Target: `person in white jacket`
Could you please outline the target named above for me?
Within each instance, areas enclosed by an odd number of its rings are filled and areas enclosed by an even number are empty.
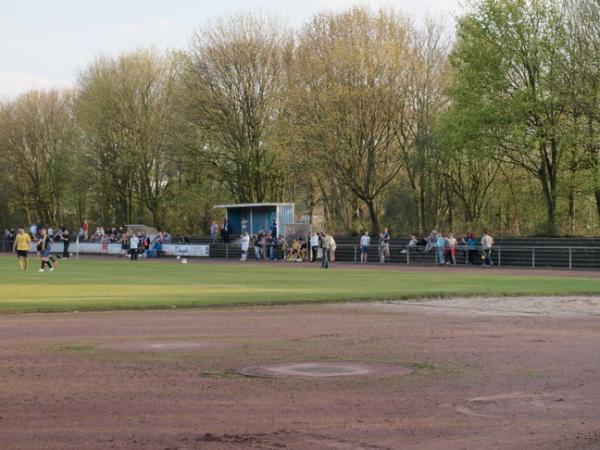
[[[492,248],[494,244],[493,238],[489,234],[487,230],[485,230],[481,239],[481,243],[483,254],[484,260],[483,267],[490,267],[493,265],[492,254]]]
[[[336,243],[332,235],[329,235],[330,247],[329,254],[330,258],[330,262],[335,262],[336,258],[336,247],[337,249]]]
[[[241,256],[241,261],[246,261],[247,259],[248,250],[249,248],[250,238],[247,232],[244,232],[240,239],[241,251],[242,255]]]

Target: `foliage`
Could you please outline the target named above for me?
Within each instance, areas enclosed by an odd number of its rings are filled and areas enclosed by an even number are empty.
[[[455,37],[434,19],[418,27],[399,12],[356,7],[342,12],[317,14],[299,30],[288,30],[274,18],[248,13],[221,18],[192,36],[188,51],[139,50],[112,57],[100,56],[81,72],[74,90],[32,91],[0,105],[0,227],[16,226],[18,222],[78,226],[85,219],[100,227],[143,221],[179,233],[205,234],[215,215],[212,204],[228,202],[294,201],[300,214],[324,219],[326,227],[337,233],[377,232],[386,225],[396,234],[428,233],[431,228],[464,232],[488,227],[496,234],[596,234],[600,210],[600,5],[596,0],[473,0],[458,22]]]

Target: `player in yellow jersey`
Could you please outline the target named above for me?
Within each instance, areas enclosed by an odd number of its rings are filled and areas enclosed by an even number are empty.
[[[28,252],[30,247],[31,239],[29,235],[24,231],[24,227],[20,226],[15,237],[13,247],[13,252],[16,251],[18,259],[18,263],[22,271],[23,270],[27,270],[28,266]]]

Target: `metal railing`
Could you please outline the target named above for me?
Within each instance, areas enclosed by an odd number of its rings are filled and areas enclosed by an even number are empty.
[[[494,266],[501,267],[556,268],[569,269],[600,269],[600,247],[562,246],[494,246],[490,255]],[[427,252],[424,247],[410,248],[399,245],[390,245],[390,257],[386,259],[386,263],[411,266],[430,266],[439,264],[437,248],[433,247]],[[359,263],[361,258],[361,249],[359,244],[337,244],[335,254],[335,261]],[[230,259],[238,259],[242,253],[238,244],[210,244],[210,257]],[[456,265],[470,265],[466,246],[462,245],[456,247]],[[376,245],[371,245],[368,251],[368,263],[379,263],[379,251]],[[474,250],[475,265],[483,265],[482,248],[478,247]],[[252,245],[249,249],[249,259],[254,258],[254,250]],[[282,259],[282,251],[277,249],[277,259]]]
[[[498,267],[555,268],[568,269],[593,269],[600,270],[600,246],[508,246],[498,245],[493,247],[491,257],[494,265]],[[437,248],[433,247],[427,252],[424,247],[408,248],[402,245],[392,244],[390,248],[390,258],[386,258],[386,263],[411,266],[432,266],[440,262],[437,258]],[[241,251],[239,244],[209,243],[210,249],[210,257],[228,259],[240,259]],[[336,246],[335,261],[360,263],[361,247],[357,244],[340,243]],[[469,265],[466,245],[458,245],[456,251],[456,265]],[[370,245],[368,253],[368,263],[379,263],[379,253],[376,245]],[[477,246],[475,258],[476,265],[482,265],[482,248]],[[8,242],[0,239],[0,251],[11,252]],[[254,247],[250,245],[248,259],[255,259]],[[276,259],[283,260],[283,254],[281,249],[275,251]]]

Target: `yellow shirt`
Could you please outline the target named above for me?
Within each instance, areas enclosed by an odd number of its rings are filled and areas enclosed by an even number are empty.
[[[30,236],[26,233],[21,233],[16,235],[15,240],[15,245],[17,250],[22,251],[28,251],[31,240]]]

